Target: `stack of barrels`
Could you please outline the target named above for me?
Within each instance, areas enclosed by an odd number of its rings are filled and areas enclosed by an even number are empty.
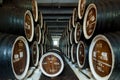
[[[119,68],[120,70],[119,62],[120,64],[119,53],[120,53],[119,46],[120,40],[119,42],[120,36],[120,22],[119,24],[120,18],[120,13],[119,15],[120,9],[120,1],[118,0],[95,0],[79,0],[78,4],[78,8],[76,8],[73,10],[73,14],[69,21],[68,27],[65,30],[60,40],[61,45],[60,46],[66,57],[73,63],[77,63],[80,69],[89,68],[90,68],[91,72],[96,80],[118,80],[120,75]],[[70,51],[68,53],[66,49],[72,50]],[[63,45],[66,45],[69,44],[69,46],[67,46],[67,48]],[[70,38],[66,41],[66,37]],[[75,30],[75,29],[77,29],[77,35]],[[74,55],[75,53],[75,57]]]
[[[1,10],[0,15],[0,51],[0,80],[12,79],[16,79],[21,80],[25,78],[26,78],[28,72],[31,67],[35,67],[36,69],[39,65],[38,64],[40,60],[40,59],[44,52],[44,48],[43,45],[47,46],[46,45],[48,42],[50,47],[51,46],[52,40],[48,34],[47,25],[44,25],[43,19],[42,12],[38,11],[38,7],[37,2],[36,0],[4,0],[2,4],[1,3],[0,12]],[[47,40],[44,39],[47,37]]]
[[[78,69],[85,69],[89,67],[88,62],[87,56],[88,57],[89,42],[86,43],[85,41],[86,41],[83,35],[82,29],[83,29],[81,22],[82,23],[78,17],[78,13],[77,8],[74,8],[73,11],[73,13],[69,20],[68,26],[67,27],[63,33],[63,34],[60,40],[60,47],[63,52],[65,55],[69,60],[69,61],[73,62],[71,63],[78,66],[75,66],[80,68]]]

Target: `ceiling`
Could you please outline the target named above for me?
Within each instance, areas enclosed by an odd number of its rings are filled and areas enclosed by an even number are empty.
[[[69,17],[73,15],[72,14],[73,8],[77,7],[78,0],[37,0],[38,4],[38,8],[40,12],[41,11],[43,14],[44,21],[46,22],[48,29],[51,35],[52,36],[56,36],[60,37],[62,34],[63,30],[67,27],[69,19],[71,18]]]

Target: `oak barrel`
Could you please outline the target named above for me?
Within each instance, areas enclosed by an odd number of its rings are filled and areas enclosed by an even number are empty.
[[[39,46],[39,62],[44,53],[43,50],[43,45],[41,44],[37,45]]]
[[[3,2],[2,6],[4,7],[8,6],[9,7],[15,7],[19,9],[21,8],[22,9],[30,10],[32,13],[34,21],[37,22],[38,20],[38,5],[37,0],[8,0],[10,1],[6,0],[3,0]]]
[[[44,44],[45,42],[45,35],[44,30],[41,30],[41,44]]]
[[[82,25],[78,22],[77,22],[74,33],[74,39],[75,43],[78,43],[79,42],[82,35]]]
[[[73,45],[71,44],[75,43],[74,38],[74,33],[75,29],[73,28],[70,32],[70,44]]]
[[[90,3],[92,3],[98,0],[79,0],[78,3],[78,15],[79,19],[82,19],[84,16],[86,9]]]
[[[120,32],[117,32],[113,33],[109,33],[102,35],[97,35],[92,41],[91,46],[90,44],[89,55],[89,62],[91,71],[95,78],[95,79],[99,80],[97,79],[104,80],[116,80],[120,79],[120,71],[119,73],[120,65],[120,57],[119,59],[120,54],[119,54],[120,52],[119,47],[120,43],[119,38],[120,40]]]
[[[2,27],[0,27],[0,32],[5,33],[15,34],[16,36],[16,34],[19,35],[25,36],[30,43],[33,39],[34,33],[34,24],[32,14],[29,10],[20,9],[20,11],[19,13],[19,9],[15,8],[11,8],[7,7],[9,8],[5,7],[7,8],[0,8],[1,12],[0,13],[0,18],[1,18],[0,22],[0,26],[4,26]]]
[[[88,59],[89,47],[87,44],[84,43],[86,42],[80,41],[77,46],[77,63],[80,69],[84,69],[89,67]]]
[[[18,80],[24,79],[27,73],[29,66],[30,59],[30,55],[28,43],[26,39],[22,36],[18,36],[5,34],[0,34],[0,43],[1,41],[0,46],[0,78],[1,80],[12,79],[20,79]]]
[[[73,64],[76,63],[77,63],[77,44],[72,44],[71,49],[71,60]]]
[[[30,45],[30,66],[33,67],[37,67],[38,66],[39,58],[39,47],[37,41],[33,41]]]
[[[37,24],[35,28],[35,32],[34,30],[35,34],[35,38],[38,44],[40,44],[42,35],[41,34],[41,28],[39,24]]]
[[[86,10],[84,19],[83,24],[83,32],[86,39],[89,39],[93,36],[100,33],[111,32],[119,31],[120,29],[119,25],[120,26],[119,20],[120,18],[119,12],[120,12],[119,10],[120,6],[119,7],[120,1],[113,1],[109,0],[107,1],[98,1],[97,3],[97,1],[93,3],[89,4],[89,5]]]
[[[75,28],[78,21],[78,13],[76,8],[73,9],[72,18],[72,27]]]
[[[68,25],[69,29],[68,27],[69,31],[70,32],[73,27],[72,24],[72,17],[70,17]]]
[[[42,12],[39,11],[38,16],[38,23],[42,29],[43,26],[43,17]]]
[[[49,77],[55,77],[61,74],[64,68],[64,62],[61,56],[60,57],[61,52],[57,50],[54,49],[54,50],[47,52],[41,57],[40,63],[40,67],[43,74]]]

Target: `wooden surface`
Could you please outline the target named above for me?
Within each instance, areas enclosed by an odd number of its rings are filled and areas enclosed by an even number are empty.
[[[62,72],[60,76],[59,74],[59,76],[54,78],[50,78],[42,74],[40,79],[38,80],[79,80],[70,67],[67,63],[68,62],[65,62],[65,66],[63,72]]]

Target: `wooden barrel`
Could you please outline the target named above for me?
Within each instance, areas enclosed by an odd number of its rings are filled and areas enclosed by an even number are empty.
[[[64,46],[64,53],[67,58],[68,58],[68,45],[66,43]]]
[[[41,36],[42,38],[41,33],[41,28],[39,24],[37,24],[37,26],[35,28],[35,38],[38,43],[39,45],[41,41]]]
[[[75,28],[78,21],[78,13],[76,8],[73,9],[72,18],[72,24],[73,28]]]
[[[41,44],[39,44],[39,62],[44,53],[43,52],[43,45]]]
[[[45,40],[45,37],[44,32],[45,31],[41,30],[41,44],[44,44]]]
[[[67,57],[70,61],[70,56],[71,48],[69,44],[67,47]]]
[[[72,17],[70,17],[68,27],[69,25],[69,33],[71,31],[73,27],[72,26]]]
[[[25,78],[26,75],[29,67],[30,57],[29,51],[29,47],[27,41],[24,37],[21,36],[17,36],[5,34],[0,34],[0,43],[1,41],[0,46],[0,79],[3,80],[12,79],[16,79],[20,80],[24,78]]]
[[[64,42],[63,44],[64,41],[63,40],[63,35],[62,35],[59,41],[59,47],[64,54],[63,49]]]
[[[67,58],[68,56],[68,48],[67,39],[64,46],[64,53],[66,56]]]
[[[54,52],[57,53],[62,59],[64,63],[65,60],[63,54],[64,54],[60,48],[56,46],[52,46],[47,52]]]
[[[38,20],[38,5],[37,0],[32,0],[32,11],[35,22],[39,21]],[[25,5],[26,5],[26,4],[25,3]]]
[[[78,3],[78,15],[79,19],[82,19],[84,16],[85,11],[87,7],[90,3],[94,2],[96,0],[79,0]]]
[[[79,19],[82,19],[83,16],[85,11],[85,6],[86,0],[79,0],[78,3],[78,15]]]
[[[48,43],[47,45],[45,40],[45,43],[43,45],[43,50],[45,54],[48,50],[49,49],[51,48],[48,46]],[[46,40],[46,38],[44,39]]]
[[[71,51],[72,45],[68,45],[68,52],[67,57],[70,62],[71,60]]]
[[[69,24],[67,24],[66,29],[66,35],[67,37],[70,31],[69,30]]]
[[[15,8],[11,8],[7,7],[9,8],[5,7],[7,8],[0,8],[1,12],[0,13],[0,18],[1,18],[0,22],[0,26],[4,26],[5,27],[0,27],[0,32],[5,33],[9,33],[13,34],[17,35],[15,34],[21,35],[26,37],[29,42],[31,42],[33,40],[34,32],[34,24],[31,12],[28,10],[27,11],[22,9],[21,11],[21,8],[19,13],[19,9]]]
[[[112,80],[116,79],[114,80],[120,79],[120,70],[119,72],[120,66],[120,57],[119,59],[120,53],[119,55],[120,51],[119,48],[120,43],[119,39],[120,41],[120,32],[115,32],[117,33],[110,33],[102,35],[98,35],[92,40],[89,51],[89,62],[91,71],[95,78],[95,79],[99,80],[97,79],[102,80]]]
[[[66,41],[67,45],[67,57],[70,61],[70,54],[71,50],[70,37],[70,32],[68,32],[68,34],[66,38],[67,38],[67,43]]]
[[[19,8],[26,9],[31,11],[35,22],[39,21],[38,20],[38,7],[37,0],[8,0],[10,1],[6,0],[3,0],[3,5],[1,6],[5,7],[6,6]]]
[[[63,42],[62,45],[63,43],[62,51],[67,58],[67,42],[66,38],[64,38]]]
[[[70,32],[68,30],[68,28],[67,28],[64,33],[64,36],[61,37],[60,44],[60,45],[64,46],[62,48],[62,52],[64,53],[65,57],[69,58],[70,52],[69,45],[70,47]]]
[[[44,43],[43,45],[43,52],[46,53],[47,51],[46,45]]]
[[[65,41],[64,44],[64,53],[67,58],[68,58],[69,52],[69,48],[68,48],[70,44],[69,40],[70,42],[69,37],[68,33],[69,33],[67,28],[66,30],[66,34],[64,40]]]
[[[47,33],[45,32],[44,38],[45,36],[44,41],[44,46],[45,52],[49,50],[52,46],[53,45],[52,42],[52,38],[50,34],[51,33]],[[44,31],[44,30],[43,29],[43,31]]]
[[[53,51],[57,51],[59,55],[60,54],[63,54],[60,48],[56,46],[52,46],[48,51],[48,52]]]
[[[77,46],[77,63],[80,69],[85,69],[89,67],[88,59],[89,47],[90,46],[86,46],[88,45],[84,43],[86,42],[80,41]]]
[[[71,49],[71,60],[73,64],[76,63],[77,63],[77,45],[76,44],[72,44]]]
[[[42,29],[43,29],[44,33],[48,34],[47,29],[47,25],[45,21],[44,21]]]
[[[74,42],[74,29],[75,31],[74,27],[70,32],[70,44],[72,45]]]
[[[83,18],[85,14],[86,9],[90,3],[93,3],[101,1],[106,1],[104,0],[79,0],[78,3],[78,16],[80,20],[83,19]],[[111,0],[106,0],[109,1]],[[116,1],[117,1],[118,0],[116,0]]]
[[[49,77],[55,77],[61,74],[64,68],[64,62],[61,56],[60,56],[58,51],[52,51],[48,52],[41,57],[40,63],[40,67],[43,74]]]
[[[66,31],[68,31],[68,27],[67,29],[65,29],[59,41],[59,44],[60,48],[64,54],[64,56],[68,58],[68,50],[69,52],[68,47],[70,45],[70,41],[69,37],[70,37],[68,33],[70,33]]]
[[[40,26],[42,30],[43,24],[43,17],[42,12],[39,11],[38,16],[38,23]]]
[[[33,67],[37,67],[38,66],[39,58],[39,47],[37,41],[35,41],[31,43],[30,46],[30,66]]]
[[[66,56],[64,52],[65,39],[63,38],[65,38],[63,33],[65,32],[63,32],[61,37],[59,41],[59,47],[64,54]]]
[[[86,39],[90,39],[92,36],[100,33],[108,32],[112,31],[111,32],[120,30],[120,26],[119,28],[120,24],[119,22],[120,16],[119,14],[120,10],[119,12],[120,5],[119,7],[120,1],[113,1],[109,0],[107,1],[100,1],[93,3],[90,4],[87,8],[87,10],[86,10],[84,19],[83,24],[83,32]]]
[[[93,5],[94,8],[89,9],[89,11],[88,11],[89,5],[88,8],[87,8],[86,13],[85,12],[84,23],[83,23],[83,32],[86,39],[88,39],[91,38],[92,35],[93,35],[93,32],[95,29],[97,18],[96,17],[97,17],[97,11],[96,11],[96,6],[95,5]],[[87,16],[89,12],[89,16],[91,16],[89,17],[89,20],[92,20],[87,22],[86,20],[88,20],[87,18],[88,16]],[[87,25],[91,24],[90,28],[86,26]],[[92,12],[90,13],[90,12]],[[85,21],[86,21],[86,22]]]
[[[74,39],[75,43],[78,43],[80,40],[82,32],[82,24],[81,26],[79,22],[77,22],[74,33]]]

